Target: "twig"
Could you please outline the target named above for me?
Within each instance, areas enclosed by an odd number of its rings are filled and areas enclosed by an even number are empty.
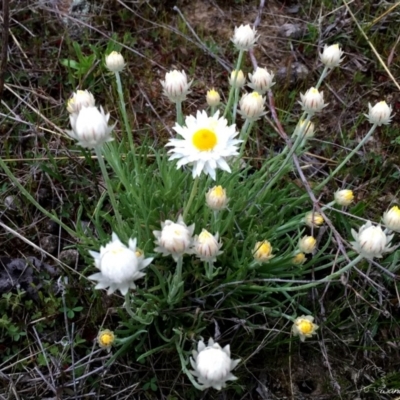
[[[7,65],[8,53],[8,48],[9,26],[9,0],[3,0],[3,22],[2,41],[1,39],[2,47],[1,53],[0,74],[0,101],[2,98],[4,85],[5,75]]]

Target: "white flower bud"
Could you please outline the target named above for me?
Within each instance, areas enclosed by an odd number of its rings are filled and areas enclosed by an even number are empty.
[[[94,258],[95,266],[101,271],[88,277],[89,279],[98,281],[94,289],[104,289],[109,287],[107,294],[111,294],[118,289],[124,296],[130,288],[136,288],[134,281],[146,275],[141,271],[152,262],[153,258],[144,259],[143,255],[137,257],[136,250],[136,239],[130,239],[128,247],[121,242],[116,234],[112,233],[112,241],[105,246],[100,248],[100,253],[93,251],[89,251],[90,255]]]
[[[70,99],[68,100],[67,105],[67,110],[70,114],[77,113],[84,107],[94,107],[95,105],[95,100],[93,94],[87,90],[77,90],[77,91],[73,93]]]
[[[385,212],[382,219],[385,226],[389,229],[396,232],[400,232],[400,210],[398,206],[393,206],[393,207]]]
[[[351,231],[355,242],[351,242],[354,250],[367,259],[380,258],[382,257],[383,253],[392,251],[394,249],[389,247],[390,242],[394,235],[387,236],[382,230],[380,226],[373,226],[369,220],[367,223],[361,226],[358,233],[353,229]]]
[[[390,123],[391,121],[391,117],[392,107],[388,105],[385,101],[381,101],[376,104],[376,105],[372,107],[370,103],[368,104],[369,108],[369,115],[365,114],[371,124],[376,124],[377,126],[386,125]]]
[[[300,93],[301,99],[300,104],[302,105],[302,109],[310,114],[313,114],[317,112],[320,112],[327,104],[324,103],[323,94],[323,92],[319,92],[317,88],[311,87],[304,95]]]
[[[256,243],[253,250],[253,255],[256,262],[262,263],[267,262],[274,257],[275,257],[272,253],[273,249],[269,241],[265,240]]]
[[[320,58],[323,64],[329,68],[333,68],[337,66],[341,63],[342,59],[343,52],[340,48],[338,44],[334,44],[329,46],[325,45],[322,53],[320,53]]]
[[[256,121],[262,116],[266,114],[265,110],[264,112],[265,97],[262,97],[258,92],[254,91],[255,92],[244,94],[241,99],[239,103],[240,107],[240,113],[244,119],[248,119],[252,121]]]
[[[229,79],[229,81],[230,85],[236,88],[242,88],[245,84],[245,77],[242,70],[239,70],[237,73],[237,70],[233,70]]]
[[[121,72],[124,68],[126,64],[125,65],[124,59],[121,53],[114,51],[113,50],[110,54],[105,57],[105,60],[106,66],[110,71],[115,73],[117,72]]]
[[[256,36],[256,30],[249,25],[242,25],[239,27],[235,27],[234,35],[232,41],[238,50],[248,51],[253,48],[259,36]]]
[[[213,262],[215,261],[217,256],[222,254],[221,248],[223,244],[218,241],[218,233],[214,236],[206,230],[202,229],[201,235],[195,236],[194,243],[194,252],[198,258],[200,258],[202,261]]]
[[[310,254],[311,253],[315,250],[316,246],[316,240],[314,237],[310,236],[304,236],[304,237],[300,239],[298,246],[299,250],[304,253],[306,254]]]
[[[266,93],[275,83],[273,82],[274,74],[269,73],[267,70],[268,69],[257,67],[256,71],[252,74],[248,73],[249,77],[251,83],[248,86],[259,93],[262,94]]]
[[[102,107],[100,107],[100,112],[97,107],[83,107],[79,112],[70,115],[70,121],[73,131],[66,131],[69,136],[77,140],[79,145],[86,148],[94,148],[102,145],[106,142],[112,141],[111,132],[114,126],[108,126],[109,114],[105,114]]]
[[[220,103],[220,96],[218,92],[214,89],[210,89],[212,90],[207,91],[207,95],[206,98],[207,104],[211,107],[215,107],[219,105]]]
[[[305,224],[309,226],[309,227],[318,228],[324,223],[324,219],[322,215],[318,212],[314,212],[313,211],[306,213],[304,220]]]
[[[163,254],[163,256],[171,255],[175,261],[184,254],[189,254],[193,253],[191,248],[193,240],[192,236],[194,229],[194,224],[188,227],[184,222],[182,216],[179,216],[177,224],[170,220],[163,222],[161,231],[152,231],[156,238],[155,244],[158,246],[154,250]]]
[[[208,207],[214,211],[219,211],[225,209],[229,200],[226,194],[226,190],[220,186],[214,186],[214,187],[209,189],[209,190],[206,194],[206,202]]]
[[[314,137],[315,126],[313,122],[309,121],[308,122],[306,127],[305,125],[306,121],[304,120],[300,120],[295,129],[294,135],[298,135],[301,131],[303,133],[301,133],[303,137],[308,139]]]
[[[210,337],[207,347],[204,342],[203,339],[199,341],[197,351],[193,351],[193,358],[190,358],[190,362],[193,369],[190,373],[197,378],[199,384],[202,385],[202,389],[213,388],[219,390],[225,387],[228,380],[234,380],[238,379],[230,372],[239,364],[240,360],[231,360],[230,348],[229,344],[223,348],[211,338]]]
[[[345,190],[340,190],[336,192],[335,192],[334,196],[335,202],[339,205],[344,206],[348,206],[352,203],[354,199],[354,195],[352,190],[344,189]]]
[[[164,81],[160,81],[162,85],[164,90],[163,92],[166,97],[168,97],[171,102],[176,103],[181,102],[185,100],[190,88],[192,81],[188,83],[186,73],[183,71],[173,70],[166,73]]]

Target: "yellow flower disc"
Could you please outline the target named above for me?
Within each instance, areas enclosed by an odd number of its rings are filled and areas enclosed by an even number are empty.
[[[105,330],[99,334],[98,338],[98,342],[101,347],[110,347],[113,343],[115,339],[115,336],[112,331],[108,330]]]
[[[212,150],[215,146],[217,143],[217,138],[216,134],[212,131],[206,128],[202,128],[195,132],[192,139],[193,143],[193,144],[197,149],[201,151],[205,151]]]
[[[299,322],[298,327],[301,333],[305,335],[308,334],[312,333],[313,329],[313,324],[311,321],[304,319]]]

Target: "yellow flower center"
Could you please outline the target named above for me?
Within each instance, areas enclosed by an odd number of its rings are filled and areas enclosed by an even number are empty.
[[[217,197],[223,197],[225,195],[224,190],[222,187],[223,186],[216,186],[213,191],[213,194]]]
[[[392,212],[396,214],[396,217],[400,217],[400,210],[398,206],[393,206],[391,210]]]
[[[108,331],[101,332],[99,336],[98,341],[101,346],[107,347],[111,346],[114,341],[115,336],[114,335],[112,332],[107,330]]]
[[[121,247],[116,248],[110,250],[110,251],[113,255],[117,255],[125,251],[125,248]]]
[[[298,327],[301,333],[305,335],[312,333],[313,329],[313,324],[311,321],[307,320],[304,319],[299,322]]]
[[[203,151],[208,151],[213,149],[217,143],[217,137],[215,133],[211,130],[206,128],[202,128],[195,132],[192,139],[194,145],[198,150]]]

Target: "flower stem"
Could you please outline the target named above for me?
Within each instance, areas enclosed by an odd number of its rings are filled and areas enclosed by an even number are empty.
[[[230,89],[228,100],[223,117],[224,115],[225,119],[231,107],[235,92],[236,89],[235,89],[237,78],[243,58],[244,52],[245,51],[241,50],[239,52],[237,63],[235,68],[236,72]]]
[[[125,131],[127,136],[131,151],[134,156],[135,147],[133,142],[132,131],[127,114],[126,109],[123,92],[122,85],[119,72],[115,72],[115,76],[117,85],[117,90],[119,98],[120,104],[120,108],[122,115],[124,123]]]
[[[194,180],[190,196],[183,213],[183,221],[185,221],[187,217],[189,210],[193,202],[195,195],[196,195],[199,181],[199,177],[196,177]]]
[[[101,151],[100,147],[96,146],[94,150],[95,150],[96,155],[103,175],[106,185],[108,194],[113,207],[115,216],[117,220],[117,223],[120,229],[122,226],[122,219],[118,210],[118,208],[117,204],[109,177],[107,171]]]
[[[255,122],[248,119],[246,119],[241,130],[240,137],[241,141],[242,139],[243,141],[241,145],[240,151],[238,159],[240,160],[242,159],[246,144],[253,126]]]
[[[184,122],[182,108],[182,102],[178,102],[176,103],[176,107],[177,121],[178,125],[183,126]]]

